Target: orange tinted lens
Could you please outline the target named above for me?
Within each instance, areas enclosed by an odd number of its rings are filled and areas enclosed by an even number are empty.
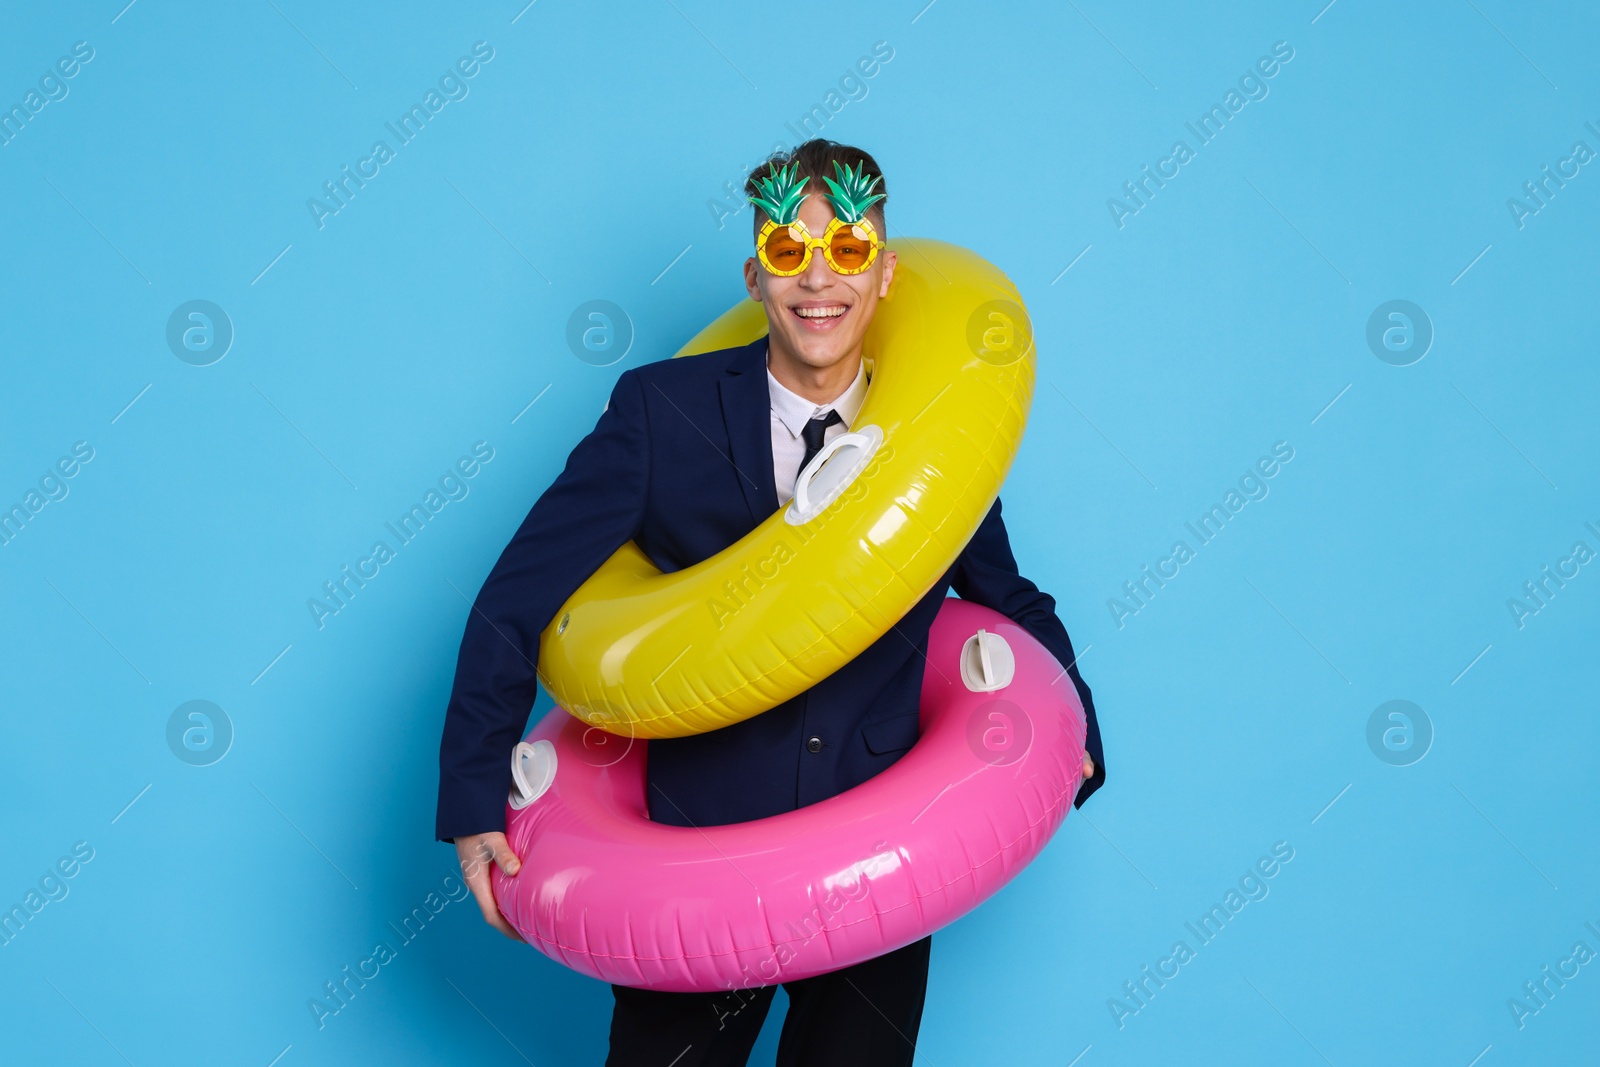
[[[835,266],[843,271],[858,271],[865,268],[872,261],[873,249],[870,239],[863,239],[855,235],[851,226],[845,225],[836,230],[830,244],[831,257]]]
[[[773,230],[768,236],[764,244],[767,261],[774,270],[786,272],[800,269],[806,258],[806,247],[804,243],[793,238],[790,234],[788,227],[780,227]]]

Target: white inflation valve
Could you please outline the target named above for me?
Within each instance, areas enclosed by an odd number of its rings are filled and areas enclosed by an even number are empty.
[[[1001,635],[980,629],[963,644],[960,662],[962,681],[971,692],[991,692],[1000,690],[1010,685],[1015,675],[1015,659],[1010,646]]]

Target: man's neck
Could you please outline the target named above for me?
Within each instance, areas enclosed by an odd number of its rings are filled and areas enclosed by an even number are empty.
[[[847,390],[857,375],[861,361],[861,352],[859,348],[828,367],[814,367],[781,351],[769,342],[766,365],[778,382],[791,391],[817,404],[824,404],[837,399]]]

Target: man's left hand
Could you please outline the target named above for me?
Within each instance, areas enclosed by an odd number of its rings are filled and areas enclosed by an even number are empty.
[[[1095,765],[1093,759],[1085,752],[1082,766],[1083,776],[1083,780],[1087,781],[1093,777],[1095,773]]]

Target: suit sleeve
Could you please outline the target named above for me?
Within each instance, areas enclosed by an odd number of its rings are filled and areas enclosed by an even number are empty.
[[[436,839],[446,841],[469,834],[505,830],[505,804],[511,785],[510,755],[524,730],[537,693],[537,663],[540,636],[562,604],[601,564],[639,532],[646,504],[650,456],[643,387],[635,367],[621,373],[594,428],[571,452],[563,470],[534,504],[484,582],[466,621],[440,745]]]
[[[1086,713],[1086,750],[1095,763],[1095,775],[1082,783],[1073,805],[1078,808],[1105,780],[1106,774],[1099,728],[1090,689],[1081,677],[1070,638],[1055,611],[1055,600],[1019,573],[1001,515],[1001,503],[998,497],[952,569],[951,584],[961,598],[995,609],[1025,628],[1065,666]]]

